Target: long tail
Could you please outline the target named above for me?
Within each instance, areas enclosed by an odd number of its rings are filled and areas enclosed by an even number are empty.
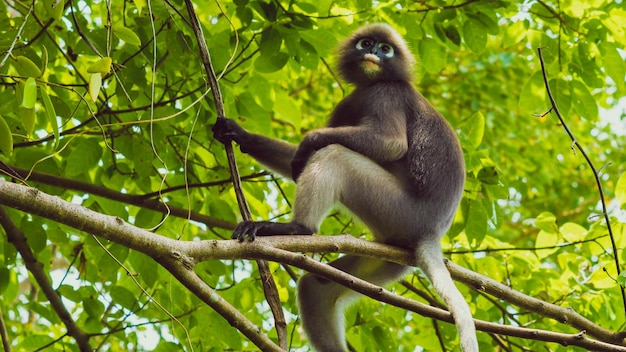
[[[463,352],[477,352],[479,351],[474,322],[469,306],[465,299],[455,285],[445,265],[441,249],[439,243],[424,243],[416,249],[418,261],[417,265],[423,270],[430,280],[435,290],[444,301],[453,317],[459,334],[461,348]]]

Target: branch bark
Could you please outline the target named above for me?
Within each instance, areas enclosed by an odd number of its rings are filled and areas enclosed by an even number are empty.
[[[6,164],[0,161],[0,170],[11,177],[24,182],[29,181],[35,182],[57,187],[86,193],[127,204],[151,210],[165,214],[169,213],[170,215],[199,222],[204,224],[209,227],[214,227],[226,229],[234,229],[235,224],[227,221],[182,208],[164,204],[158,200],[149,198],[144,195],[129,194],[121,192],[104,187],[81,181],[26,169]]]
[[[271,260],[296,266],[338,282],[358,292],[373,298],[428,317],[451,323],[453,319],[448,312],[394,294],[386,290],[295,252],[337,252],[372,257],[407,265],[415,262],[412,253],[395,247],[359,239],[346,235],[325,237],[319,236],[277,236],[258,238],[253,242],[241,243],[227,240],[179,241],[168,238],[134,227],[117,218],[104,215],[54,197],[32,188],[0,180],[0,203],[29,213],[47,218],[112,241],[149,255],[166,268],[197,296],[214,309],[260,348],[264,350],[281,350],[234,307],[220,297],[193,272],[194,265],[201,261],[238,258]],[[476,329],[487,332],[583,347],[592,350],[615,351],[626,351],[624,333],[616,333],[600,327],[569,309],[564,308],[524,295],[490,279],[447,262],[453,277],[469,286],[486,292],[508,302],[512,302],[543,316],[552,318],[581,330],[580,334],[566,334],[497,324],[476,320]],[[599,340],[591,340],[585,336],[585,332]]]
[[[218,81],[213,68],[208,48],[203,34],[202,27],[195,11],[191,0],[185,0],[185,4],[190,18],[190,22],[198,44],[201,58],[206,72],[214,99],[217,115],[218,117],[225,116],[225,111]],[[283,349],[287,350],[287,338],[286,323],[276,284],[272,275],[269,269],[269,264],[265,261],[261,260],[257,260],[258,270],[260,274],[265,296],[274,317],[279,343]],[[237,199],[240,212],[244,220],[251,220],[251,214],[242,188],[241,181],[234,154],[232,142],[224,144],[231,174],[231,176]]]

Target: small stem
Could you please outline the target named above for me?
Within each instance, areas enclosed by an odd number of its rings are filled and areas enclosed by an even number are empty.
[[[595,167],[585,151],[576,139],[564,120],[559,110],[555,100],[551,92],[548,81],[544,60],[542,54],[542,49],[541,46],[538,50],[538,55],[540,60],[544,82],[551,105],[551,110],[555,112],[561,124],[573,143],[583,156],[593,173],[599,194],[602,207],[602,211],[607,227],[612,246],[614,260],[618,276],[621,272],[619,260],[618,251],[609,218],[603,190],[602,184],[597,171]],[[624,312],[626,315],[626,295],[625,288],[620,285],[621,292],[624,308]]]

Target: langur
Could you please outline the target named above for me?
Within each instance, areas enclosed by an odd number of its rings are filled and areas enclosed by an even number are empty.
[[[307,133],[298,146],[245,131],[233,120],[220,117],[213,128],[215,138],[224,143],[234,141],[240,145],[241,150],[273,170],[296,181],[297,188],[292,221],[285,223],[244,221],[233,231],[233,238],[242,241],[247,238],[251,241],[257,236],[282,235],[310,235],[318,231],[320,224],[335,203],[341,203],[366,224],[376,241],[416,251],[417,265],[422,269],[449,308],[459,332],[461,348],[466,352],[478,352],[475,327],[469,306],[454,284],[444,262],[440,240],[450,227],[462,196],[465,178],[464,161],[458,138],[448,123],[412,85],[412,69],[414,60],[403,38],[388,25],[374,24],[359,29],[339,46],[339,71],[346,82],[356,85],[354,91],[337,105],[325,127]],[[311,345],[316,351],[347,351],[343,309],[361,295],[337,283],[313,274],[306,274],[298,282],[298,300],[302,324]],[[346,255],[330,263],[334,267],[377,285],[385,285],[398,280],[410,272],[410,267],[365,257]]]

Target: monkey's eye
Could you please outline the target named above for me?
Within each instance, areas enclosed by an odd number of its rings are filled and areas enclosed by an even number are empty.
[[[367,38],[362,38],[357,42],[356,47],[359,50],[368,49],[372,47],[374,43],[373,41]]]
[[[382,43],[379,46],[380,50],[385,56],[389,58],[393,57],[394,53],[394,50],[392,46],[388,44]]]

